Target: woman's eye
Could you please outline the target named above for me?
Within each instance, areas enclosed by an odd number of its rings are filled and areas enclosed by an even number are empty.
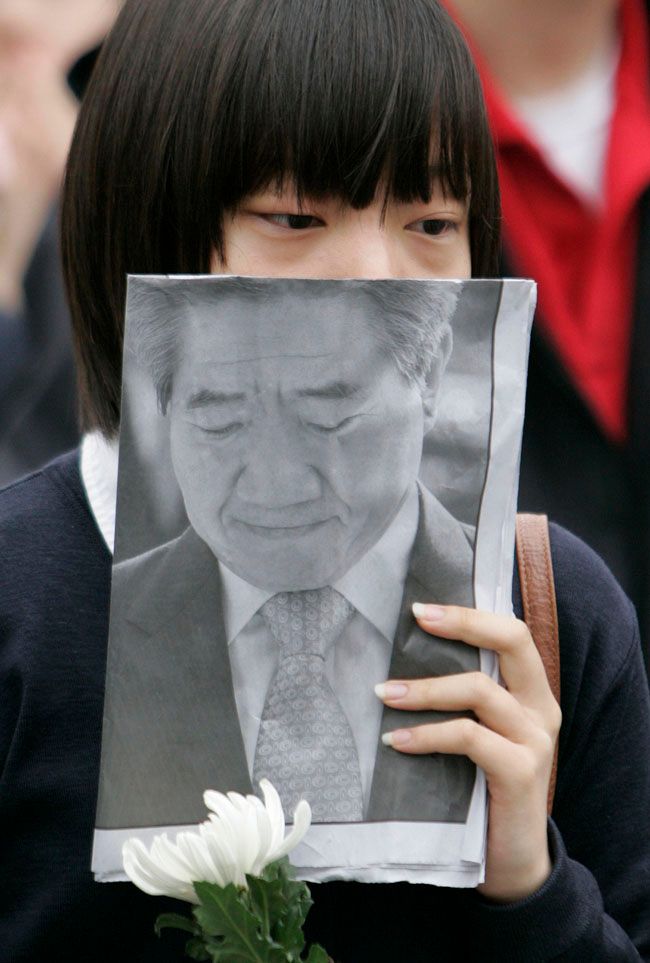
[[[281,226],[286,227],[292,230],[304,230],[322,224],[321,220],[311,215],[301,214],[268,214],[266,219]]]
[[[419,233],[423,233],[429,236],[441,236],[454,230],[456,226],[455,222],[447,219],[424,219],[409,225],[409,229]]]

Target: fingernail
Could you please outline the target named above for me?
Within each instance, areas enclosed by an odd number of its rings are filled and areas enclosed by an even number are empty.
[[[430,622],[440,621],[445,616],[445,610],[442,606],[428,604],[414,603],[412,606],[412,610],[415,617],[420,620]]]
[[[381,738],[384,745],[392,747],[399,747],[408,744],[412,739],[412,734],[409,730],[401,729],[390,732],[384,733]]]
[[[376,694],[380,699],[396,699],[404,697],[408,691],[408,685],[401,683],[382,683],[377,685],[373,688]]]

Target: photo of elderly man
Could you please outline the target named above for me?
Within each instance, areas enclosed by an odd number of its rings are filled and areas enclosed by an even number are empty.
[[[411,603],[425,598],[472,606],[473,530],[457,521],[418,480],[424,436],[430,429],[452,344],[452,319],[458,294],[451,283],[401,281],[345,282],[289,280],[131,278],[126,339],[155,386],[160,414],[168,423],[172,464],[190,524],[177,539],[114,566],[98,828],[185,824],[202,818],[202,791],[207,787],[250,792],[263,776],[273,781],[289,814],[300,797],[309,799],[316,823],[388,820],[462,822],[466,817],[475,778],[474,766],[463,756],[402,756],[382,746],[381,733],[395,727],[396,711],[382,706],[373,689],[383,679],[452,673],[478,668],[476,649],[423,634],[411,616]]]

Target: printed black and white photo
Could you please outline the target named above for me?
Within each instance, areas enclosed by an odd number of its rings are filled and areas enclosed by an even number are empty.
[[[120,440],[118,507],[97,829],[101,834],[148,827],[182,827],[202,820],[205,788],[252,793],[266,776],[277,788],[288,816],[303,797],[312,805],[314,829],[395,823],[465,826],[476,794],[477,768],[465,756],[400,754],[383,745],[380,735],[402,726],[445,718],[444,713],[406,713],[383,706],[373,688],[383,680],[443,675],[486,668],[476,648],[424,634],[412,617],[413,602],[476,605],[477,533],[485,508],[490,448],[494,433],[494,345],[504,282],[320,281],[226,277],[132,277],[129,282],[123,391],[126,424]],[[467,364],[474,355],[483,361],[468,376]]]

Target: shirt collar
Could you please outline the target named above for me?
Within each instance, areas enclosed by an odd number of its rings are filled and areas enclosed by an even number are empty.
[[[417,488],[414,484],[393,522],[379,540],[333,587],[347,598],[361,614],[377,628],[392,645],[400,614],[405,581],[408,573],[409,561],[417,529],[419,517],[419,501]]]
[[[418,491],[414,484],[392,523],[374,546],[333,586],[392,644],[398,622],[410,555],[418,524]],[[80,461],[81,477],[92,514],[109,551],[113,553],[114,545],[118,463],[118,440],[107,440],[99,431],[83,435]],[[228,643],[233,641],[259,609],[274,593],[251,585],[221,564],[224,593],[224,614]]]
[[[108,440],[98,430],[84,435],[81,442],[80,463],[80,472],[87,499],[93,516],[109,552],[113,555],[114,547],[118,465],[118,439]]]

